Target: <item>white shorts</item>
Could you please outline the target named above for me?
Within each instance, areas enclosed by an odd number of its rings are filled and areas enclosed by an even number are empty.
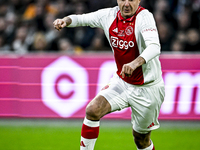
[[[152,130],[159,128],[159,124],[158,119],[159,114],[161,105],[164,100],[165,91],[164,87],[164,83],[162,79],[162,78],[155,81],[151,83],[144,85],[134,85],[127,83],[120,78],[117,74],[114,74],[106,88],[100,91],[98,94],[104,96],[110,104],[111,106],[111,111],[113,112],[119,110],[121,110],[128,107],[131,107],[132,111],[132,121],[133,129],[137,132],[143,134],[147,133]]]

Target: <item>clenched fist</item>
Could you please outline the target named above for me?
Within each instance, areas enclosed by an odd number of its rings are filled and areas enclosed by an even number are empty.
[[[132,63],[127,63],[129,64],[124,64],[122,68],[122,70],[120,74],[122,77],[123,79],[125,76],[130,77],[131,76],[133,72],[137,67]]]
[[[137,69],[137,68],[145,63],[146,63],[144,58],[143,58],[139,56],[139,57],[136,58],[136,59],[129,63],[123,65],[122,70],[120,74],[122,77],[123,79],[125,76],[130,77],[135,69]]]
[[[62,19],[57,19],[53,22],[54,28],[58,30],[59,31],[63,28],[71,24],[72,20],[70,19],[72,18],[66,17]]]

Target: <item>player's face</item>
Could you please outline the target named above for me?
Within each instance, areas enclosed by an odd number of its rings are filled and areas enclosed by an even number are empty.
[[[141,0],[117,0],[118,5],[120,9],[122,17],[126,19],[132,17],[135,13],[138,7]]]

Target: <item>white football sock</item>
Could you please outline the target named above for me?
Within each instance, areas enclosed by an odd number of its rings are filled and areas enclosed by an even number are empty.
[[[94,121],[88,120],[85,116],[83,123],[81,134],[81,137],[80,150],[93,150],[95,145],[95,143],[98,137],[99,131],[99,127],[100,121]]]

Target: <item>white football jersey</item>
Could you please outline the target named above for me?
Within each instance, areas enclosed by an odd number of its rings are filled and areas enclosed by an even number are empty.
[[[94,27],[98,27],[103,29],[113,51],[117,67],[117,74],[126,82],[131,84],[140,85],[146,84],[152,82],[156,80],[160,80],[162,77],[161,67],[159,59],[160,50],[160,46],[157,28],[152,14],[148,10],[143,8],[139,6],[134,16],[130,17],[132,18],[125,19],[122,17],[118,6],[117,7],[102,9],[91,13],[79,15],[72,15],[68,16],[72,19],[72,23],[67,27],[87,26]],[[127,77],[123,78],[120,75],[121,70],[123,65],[132,61],[139,56],[145,59],[146,63],[136,69],[133,73],[131,77]]]

